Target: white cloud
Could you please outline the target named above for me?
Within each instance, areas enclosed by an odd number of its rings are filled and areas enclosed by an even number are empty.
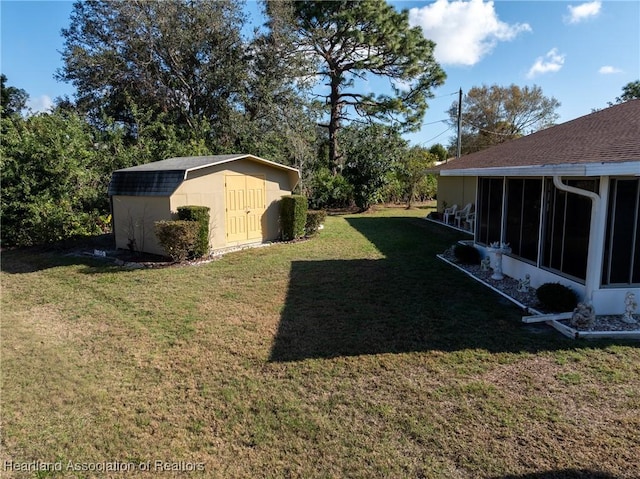
[[[532,31],[527,23],[510,25],[499,20],[492,1],[485,2],[481,0],[459,1],[439,0],[421,8],[413,8],[409,10],[409,21],[412,26],[421,26],[425,37],[436,42],[434,55],[437,61],[444,64],[470,66],[479,62],[483,57],[491,52],[500,41],[510,41],[522,32]]]
[[[33,113],[46,112],[50,111],[54,105],[53,101],[50,97],[46,95],[42,95],[42,96],[34,98],[30,98],[27,102],[27,106]]]
[[[553,48],[543,57],[538,57],[533,65],[530,69],[527,75],[527,78],[532,78],[540,74],[559,71],[562,67],[565,59],[565,55],[559,54],[557,49]]]
[[[601,74],[610,74],[621,73],[622,71],[621,69],[611,66],[603,66],[597,71]]]
[[[602,5],[601,1],[593,1],[574,6],[568,6],[569,15],[565,17],[565,22],[572,24],[578,23],[585,20],[598,15],[600,11]]]
[[[392,79],[391,82],[395,88],[396,88],[403,92],[409,92],[415,86],[412,82],[399,79]]]

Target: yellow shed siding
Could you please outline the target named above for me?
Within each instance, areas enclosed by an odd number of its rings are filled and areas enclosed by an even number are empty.
[[[237,161],[205,168],[189,172],[187,178],[178,188],[170,198],[170,205],[171,211],[176,212],[179,206],[188,205],[198,205],[210,207],[210,242],[212,250],[245,243],[255,242],[255,239],[230,242],[226,241],[225,192],[225,175],[241,174],[263,176],[265,180],[266,200],[266,210],[262,222],[263,228],[262,241],[278,239],[279,233],[279,213],[278,202],[283,195],[290,194],[296,180],[288,171],[276,169],[247,159]]]
[[[156,221],[172,219],[171,211],[168,197],[136,196],[113,196],[112,201],[112,211],[115,240],[117,248],[128,249],[131,241],[135,240],[134,249],[160,255],[165,255],[164,249],[159,244],[154,229]]]
[[[223,247],[224,243],[220,243],[220,239],[224,240],[224,235],[219,235],[219,227],[220,223],[217,216],[220,205],[224,205],[224,179],[216,174],[208,174],[184,181],[173,194],[170,198],[170,208],[173,213],[177,214],[178,207],[190,205],[205,206],[210,209],[210,247],[213,249]]]

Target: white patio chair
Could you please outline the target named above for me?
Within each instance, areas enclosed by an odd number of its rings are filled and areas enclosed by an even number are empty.
[[[467,221],[467,219],[470,213],[471,213],[472,203],[468,203],[464,208],[456,212],[454,216],[454,220],[457,225],[458,228],[462,228],[462,226],[463,222]]]
[[[473,232],[475,231],[476,213],[475,211],[469,214],[464,224],[469,226],[469,231]]]
[[[443,216],[443,220],[445,224],[449,224],[449,219],[454,217],[458,208],[457,204],[453,204],[451,207],[444,209]]]

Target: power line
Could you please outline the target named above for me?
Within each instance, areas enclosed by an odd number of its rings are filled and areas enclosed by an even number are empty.
[[[437,99],[446,97],[456,95],[458,94],[458,91],[456,91],[454,92],[449,94],[445,94],[438,96],[433,97],[432,99]]]
[[[504,133],[492,131],[479,127],[470,122],[466,121],[463,118],[462,122],[480,131],[490,134],[501,136],[513,136],[513,133]]]
[[[443,120],[439,120],[427,123],[424,123],[421,125],[425,126],[434,124],[439,123],[445,123],[449,120],[445,119],[441,119]]]
[[[422,145],[432,141],[441,136],[452,129],[453,127],[451,126],[439,134],[434,137],[422,142]]]

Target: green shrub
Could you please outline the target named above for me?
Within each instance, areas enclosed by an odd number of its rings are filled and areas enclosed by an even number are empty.
[[[280,217],[281,235],[283,240],[287,241],[303,237],[305,234],[305,228],[307,217],[308,206],[306,197],[301,195],[282,196],[280,208]]]
[[[353,189],[344,176],[340,174],[334,175],[326,168],[322,168],[314,175],[311,185],[310,201],[311,207],[316,209],[325,208],[340,208],[348,206],[352,203]]]
[[[317,233],[319,227],[324,221],[326,217],[326,212],[323,210],[308,210],[306,218],[305,231],[306,236],[311,236]]]
[[[195,257],[201,257],[207,255],[209,252],[209,238],[210,208],[203,206],[190,206],[192,205],[178,207],[178,219],[185,221],[193,221],[198,222],[199,226],[197,240],[191,253]]]
[[[160,244],[174,261],[184,261],[192,254],[199,239],[199,235],[200,223],[193,221],[176,220],[178,221],[161,221],[155,222],[155,232]]]
[[[536,292],[539,301],[544,308],[553,312],[566,312],[573,311],[577,304],[578,299],[573,290],[559,283],[545,283],[538,288]]]
[[[474,247],[475,246],[458,244],[454,248],[454,254],[458,261],[463,264],[475,265],[480,264],[481,258],[479,250]]]
[[[76,237],[100,234],[101,230],[97,224],[98,217],[110,211],[106,199],[106,182],[112,170],[109,155],[104,155],[95,148],[95,134],[81,115],[62,109],[45,114],[22,116],[18,114],[5,115],[3,100],[0,154],[2,193],[0,205],[0,240],[3,246],[29,246],[54,242]],[[3,98],[5,93],[4,85],[2,91]]]

